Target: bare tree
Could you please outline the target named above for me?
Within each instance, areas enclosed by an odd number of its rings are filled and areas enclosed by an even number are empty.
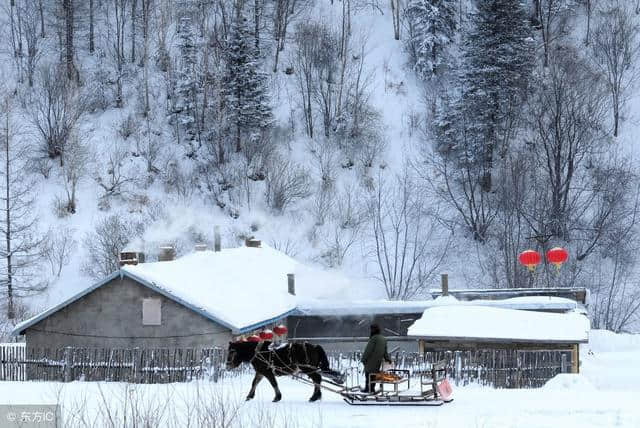
[[[89,0],[89,30],[88,34],[89,40],[89,51],[90,53],[94,53],[95,48],[94,33],[94,19],[95,11],[94,0]]]
[[[74,55],[75,51],[74,46],[74,25],[75,9],[74,0],[62,0],[62,10],[64,17],[64,54],[66,69],[66,74],[68,79],[78,81],[79,79],[79,75],[74,62]]]
[[[41,55],[40,46],[40,39],[38,32],[39,19],[37,5],[32,2],[26,2],[18,8],[21,18],[23,33],[26,46],[26,56],[24,60],[25,64],[24,68],[26,72],[29,87],[33,87],[34,75],[39,60]]]
[[[130,18],[131,22],[131,50],[130,55],[131,53],[130,62],[135,64],[136,58],[135,50],[136,46],[136,33],[137,11],[137,0],[131,0],[131,14]]]
[[[66,80],[62,68],[49,66],[40,68],[40,83],[35,90],[32,107],[30,111],[31,121],[40,135],[42,142],[42,154],[53,159],[59,157],[63,153],[68,139],[85,109],[85,101],[73,83]],[[61,164],[64,161],[60,157]]]
[[[0,283],[6,292],[7,306],[7,318],[11,320],[15,317],[16,300],[41,292],[49,285],[39,278],[37,269],[41,259],[42,244],[45,239],[38,234],[34,204],[35,200],[34,183],[25,172],[27,146],[21,138],[18,128],[13,119],[9,97],[5,95],[1,100],[0,113],[1,123],[0,127],[2,142],[0,156],[0,200],[2,215],[0,219],[0,236],[3,241],[0,253],[3,262],[0,271]]]
[[[273,72],[277,72],[279,62],[280,54],[285,48],[287,36],[287,31],[290,24],[293,21],[298,17],[309,7],[309,0],[275,0],[275,3],[273,7],[273,36],[275,43],[275,54]]]
[[[282,157],[276,156],[271,162],[266,178],[266,198],[269,205],[276,212],[281,213],[294,202],[309,195],[310,184],[308,175],[305,170],[288,159]]]
[[[142,58],[143,73],[144,89],[144,101],[143,114],[145,118],[148,116],[150,110],[149,93],[149,56],[150,34],[149,35],[150,27],[150,18],[151,8],[153,0],[142,0],[142,6],[141,4],[142,14],[143,49]]]
[[[360,197],[360,191],[353,185],[347,185],[334,192],[322,191],[331,202],[335,199],[335,203],[329,204],[331,221],[322,233],[321,238],[326,248],[322,255],[323,261],[330,267],[338,267],[342,265],[346,256],[351,249],[361,238],[367,222],[366,202]]]
[[[402,15],[403,17],[403,0],[390,0],[391,12],[393,25],[394,37],[395,40],[400,40],[401,20]]]
[[[614,136],[618,136],[619,129],[620,111],[623,107],[637,76],[635,65],[640,47],[636,35],[639,29],[629,9],[616,2],[611,7],[601,11],[593,39],[592,53],[595,63],[605,76],[613,110],[613,119],[614,123],[613,130]]]
[[[587,17],[586,27],[585,44],[587,47],[590,43],[591,24],[592,18],[592,14],[596,0],[584,0],[586,11],[586,19]]]
[[[295,55],[292,61],[296,71],[295,75],[300,93],[306,133],[310,138],[314,138],[314,119],[312,103],[316,95],[316,89],[314,72],[318,46],[316,41],[322,33],[322,26],[318,24],[301,24],[297,26],[295,36],[296,46]]]
[[[428,141],[423,148],[421,163],[415,166],[415,170],[424,181],[430,195],[436,200],[443,202],[458,214],[458,220],[449,216],[439,219],[453,229],[460,225],[469,232],[475,241],[483,243],[488,238],[489,230],[498,213],[498,208],[495,202],[495,194],[483,190],[481,181],[476,178],[482,175],[482,166],[472,162],[459,162],[442,153],[448,149],[441,146],[435,152]],[[462,132],[456,134],[461,139],[460,144],[464,151],[462,159],[472,159],[472,144],[466,144],[468,136],[464,117],[461,117],[462,123],[458,124]],[[446,142],[449,137],[443,138]]]
[[[368,209],[374,249],[373,256],[378,272],[377,277],[384,286],[389,299],[410,299],[425,290],[433,279],[435,274],[445,257],[450,243],[450,237],[441,234],[439,225],[433,214],[427,211],[423,195],[418,188],[406,167],[402,175],[394,178],[392,183],[385,183],[380,174],[375,192],[371,196]]]
[[[122,90],[124,74],[124,67],[126,62],[125,53],[125,30],[129,14],[127,12],[128,0],[112,0],[111,7],[105,7],[105,19],[115,31],[107,33],[106,44],[106,49],[110,56],[116,77],[116,82],[115,106],[120,109],[123,105],[123,97]]]
[[[89,150],[77,135],[73,135],[70,139],[62,155],[63,161],[63,165],[61,169],[61,174],[63,179],[66,196],[65,210],[70,214],[75,214],[77,209],[76,198],[77,188],[80,182],[87,174],[89,159]]]
[[[103,189],[104,193],[101,197],[105,201],[112,197],[124,196],[130,192],[129,186],[136,182],[136,176],[129,166],[126,150],[118,145],[114,145],[107,155],[108,156],[103,163],[100,163],[94,177],[97,184]]]
[[[81,269],[83,273],[95,279],[104,278],[119,269],[119,256],[125,245],[141,233],[141,225],[135,222],[124,220],[121,215],[114,214],[100,220],[93,231],[86,233],[83,240],[83,244],[87,257],[84,262]]]
[[[77,243],[74,238],[75,230],[68,228],[60,228],[50,231],[45,244],[44,254],[49,263],[51,270],[51,274],[56,277],[60,277],[62,269],[70,263],[72,253],[76,250]]]
[[[535,4],[537,17],[539,21],[541,33],[543,41],[544,51],[544,67],[549,66],[549,57],[553,43],[563,32],[564,18],[567,12],[571,10],[572,0],[536,0]]]
[[[582,176],[588,163],[593,162],[600,151],[599,142],[603,136],[601,130],[604,112],[603,91],[599,89],[602,85],[576,53],[560,52],[553,58],[545,84],[533,99],[531,111],[535,136],[534,141],[539,169],[545,176],[537,200],[540,211],[535,222],[529,222],[536,235],[550,234],[561,239],[569,239],[569,226],[572,216],[579,211],[578,207],[584,199],[580,197],[581,192],[586,190],[585,185],[575,186],[577,182],[584,183]]]

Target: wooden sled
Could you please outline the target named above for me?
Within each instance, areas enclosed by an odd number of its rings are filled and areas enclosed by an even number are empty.
[[[375,392],[360,392],[359,387],[344,390],[340,393],[347,404],[365,406],[369,405],[388,406],[439,406],[452,401],[452,388],[446,377],[446,366],[444,362],[434,363],[430,370],[420,374],[420,390],[411,389],[410,374],[409,370],[388,370],[384,372],[371,374],[369,381],[380,385],[380,390]],[[391,390],[385,390],[385,386],[392,386]]]

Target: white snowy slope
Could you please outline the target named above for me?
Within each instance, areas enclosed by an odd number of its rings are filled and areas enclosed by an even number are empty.
[[[483,340],[502,339],[530,341],[587,342],[590,328],[589,319],[581,313],[573,312],[558,314],[489,307],[466,305],[451,305],[431,308],[425,310],[421,318],[417,320],[409,327],[408,336],[435,338],[477,338]]]

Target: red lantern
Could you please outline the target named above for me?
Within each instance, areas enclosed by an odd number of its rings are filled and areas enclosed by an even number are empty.
[[[248,336],[246,340],[249,342],[260,342],[261,338],[257,335],[253,334],[255,335]]]
[[[563,248],[559,247],[555,247],[546,252],[546,257],[547,261],[552,264],[556,266],[558,270],[564,262],[565,263],[568,259],[568,251]]]
[[[269,330],[270,329],[265,329],[259,333],[259,336],[261,340],[271,340],[273,337],[273,331]]]
[[[527,267],[530,271],[534,271],[536,267],[541,261],[541,256],[537,251],[533,250],[526,250],[519,254],[519,260],[521,264]]]
[[[273,330],[276,335],[281,336],[287,333],[288,331],[287,327],[281,324],[277,326],[273,328]]]

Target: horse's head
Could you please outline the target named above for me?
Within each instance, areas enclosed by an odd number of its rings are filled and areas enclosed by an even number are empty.
[[[245,352],[243,352],[242,345],[244,345],[240,342],[229,342],[229,347],[227,350],[227,370],[234,369],[240,365],[244,361],[242,357]]]

